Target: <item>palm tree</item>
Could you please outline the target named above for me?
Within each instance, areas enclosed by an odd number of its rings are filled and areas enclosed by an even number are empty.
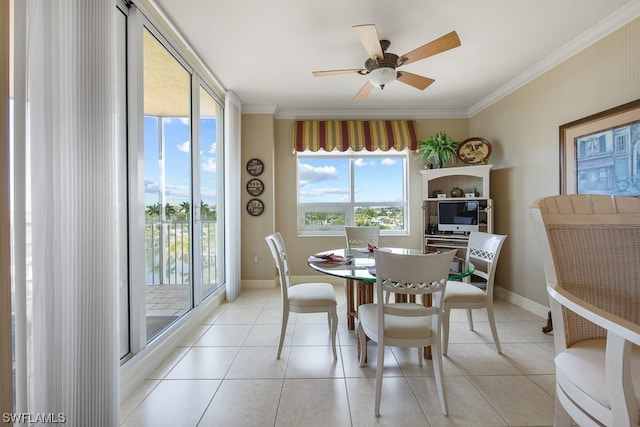
[[[152,205],[148,205],[146,208],[145,215],[147,219],[159,219],[160,215],[160,203],[156,203]]]

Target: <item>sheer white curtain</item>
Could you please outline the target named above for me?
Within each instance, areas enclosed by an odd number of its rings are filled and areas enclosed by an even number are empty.
[[[242,192],[241,183],[241,111],[242,106],[240,100],[234,92],[228,91],[225,97],[225,203],[226,230],[225,243],[226,278],[226,297],[228,301],[233,301],[240,295],[241,287],[241,270],[240,266],[241,254],[241,248],[239,243],[241,239],[240,225],[241,203],[241,196]]]
[[[26,160],[16,166],[16,174],[25,174],[26,216],[31,215],[31,228],[27,218],[26,243],[31,243],[26,259],[16,261],[29,265],[24,283],[15,283],[28,289],[16,304],[27,308],[16,316],[24,316],[27,326],[23,336],[16,336],[16,352],[25,347],[26,354],[16,354],[27,359],[25,371],[17,373],[17,389],[26,388],[26,398],[18,397],[18,407],[32,414],[64,414],[68,426],[113,426],[119,424],[116,287],[117,251],[115,234],[117,229],[114,99],[114,2],[100,0],[26,0],[25,16],[26,28],[15,28],[26,43],[26,54],[22,65],[25,77],[26,100],[15,106],[26,110]],[[16,238],[21,238],[21,232],[17,229]]]

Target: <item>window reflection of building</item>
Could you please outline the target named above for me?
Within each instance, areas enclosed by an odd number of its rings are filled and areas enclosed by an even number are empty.
[[[628,194],[632,193],[637,194],[640,189],[640,140],[635,136],[636,142],[632,142],[635,135],[639,135],[640,123],[635,123],[603,132],[582,136],[576,140],[577,158],[577,171],[578,193]]]
[[[626,132],[623,134],[618,134],[614,135],[614,143],[615,151],[617,154],[626,153],[628,152],[627,141],[627,134]]]
[[[593,156],[598,154],[601,153],[599,140],[597,138],[593,138],[586,141],[587,147],[587,156]]]

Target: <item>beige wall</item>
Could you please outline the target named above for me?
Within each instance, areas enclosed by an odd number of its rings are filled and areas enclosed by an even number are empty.
[[[537,198],[559,193],[559,126],[618,105],[640,98],[640,19],[629,24],[470,119],[470,134],[483,136],[492,142],[493,150],[491,161],[494,165],[491,183],[492,196],[496,206],[494,220],[495,232],[509,235],[504,245],[496,280],[497,285],[529,300],[548,306],[544,277],[528,209]]]
[[[516,300],[522,297],[540,307],[548,305],[541,264],[528,210],[535,198],[559,193],[559,154],[558,129],[560,125],[621,104],[640,98],[640,20],[636,20],[500,101],[469,119],[429,119],[417,120],[419,140],[440,130],[446,130],[455,139],[460,140],[470,136],[481,136],[491,141],[493,150],[490,161],[494,166],[491,176],[491,195],[494,200],[494,232],[509,235],[502,253],[496,279],[496,285],[507,291],[506,296]],[[344,240],[337,237],[298,237],[296,231],[296,206],[295,157],[292,153],[292,120],[272,120],[270,116],[243,115],[243,159],[272,155],[271,162],[265,173],[274,184],[265,179],[267,211],[261,218],[243,218],[243,285],[258,284],[273,278],[272,264],[262,237],[274,230],[280,231],[286,240],[293,276],[308,276],[313,274],[306,264],[308,254],[329,248],[343,246]],[[419,248],[422,240],[419,166],[412,158],[410,177],[410,236],[384,239],[384,245]],[[255,251],[260,258],[258,263],[252,263],[251,256]]]
[[[266,243],[264,237],[274,232],[274,226],[276,215],[276,206],[274,202],[275,189],[274,184],[275,171],[274,158],[274,120],[271,114],[263,114],[259,115],[242,115],[242,147],[241,154],[242,162],[241,185],[242,191],[241,206],[241,253],[241,273],[242,287],[261,287],[273,283],[274,271],[274,265]],[[262,215],[255,217],[248,214],[245,206],[252,197],[246,191],[246,183],[254,177],[248,174],[246,170],[246,163],[253,158],[259,158],[264,164],[264,172],[258,178],[264,183],[265,191],[257,198],[263,201],[265,208]],[[268,279],[268,283],[263,282]]]

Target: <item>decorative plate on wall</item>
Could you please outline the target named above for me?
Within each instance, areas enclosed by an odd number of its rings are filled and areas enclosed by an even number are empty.
[[[254,196],[258,196],[263,193],[264,189],[264,185],[262,181],[259,179],[256,178],[249,180],[246,186],[247,191],[250,195]]]
[[[246,169],[249,174],[253,176],[258,176],[262,173],[264,169],[264,165],[262,161],[256,158],[253,158],[247,162]]]
[[[258,216],[262,214],[264,210],[264,205],[262,201],[258,199],[251,199],[247,204],[246,208],[248,213],[253,216]]]
[[[477,137],[473,137],[464,140],[459,145],[457,149],[457,156],[463,163],[470,164],[486,164],[491,153],[491,144],[485,139]]]

